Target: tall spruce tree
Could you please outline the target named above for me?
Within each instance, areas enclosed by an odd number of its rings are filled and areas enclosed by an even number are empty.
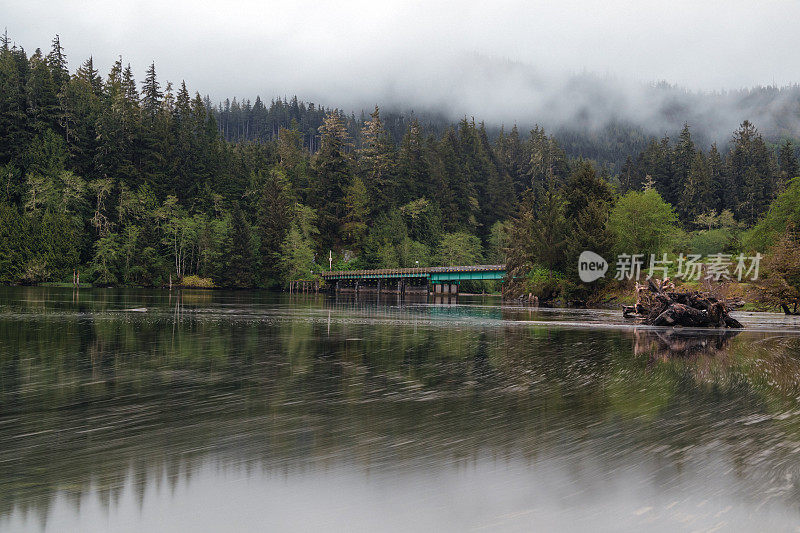
[[[384,128],[381,120],[378,105],[370,115],[370,119],[364,122],[360,135],[361,145],[357,152],[362,185],[364,185],[371,200],[374,212],[379,212],[389,208],[397,191],[407,184],[394,184],[395,155],[394,146]],[[408,181],[412,178],[406,173],[401,173]]]
[[[225,252],[225,264],[224,271],[220,276],[225,286],[237,288],[251,287],[253,283],[254,264],[251,246],[251,231],[240,206],[237,201],[233,207],[231,217],[231,225],[230,232],[224,246]]]
[[[580,161],[571,176],[564,190],[564,211],[567,229],[566,233],[564,261],[568,272],[577,275],[578,257],[586,249],[606,257],[610,256],[614,244],[612,235],[606,227],[613,199],[613,193],[608,183],[597,175],[593,165],[586,161]]]
[[[292,196],[291,187],[284,170],[276,168],[271,170],[264,176],[259,176],[258,181],[262,182],[258,192],[258,198],[256,204],[256,214],[257,230],[259,235],[261,270],[261,283],[267,286],[276,285],[280,280],[280,258],[281,246],[285,239],[294,215],[293,208],[294,202]]]
[[[351,141],[343,119],[339,112],[335,110],[327,114],[320,129],[321,139],[320,148],[313,160],[313,166],[315,181],[313,185],[313,195],[309,199],[317,211],[321,238],[323,246],[338,249],[342,243],[340,220],[344,218],[346,210],[344,199],[352,170],[351,154],[349,152]]]
[[[761,135],[752,123],[745,120],[734,134],[731,149],[726,159],[727,171],[730,175],[732,184],[738,192],[737,202],[734,211],[738,218],[749,224],[755,223],[760,215],[767,207],[773,198],[776,188],[773,164],[770,152]]]
[[[672,173],[671,178],[665,199],[674,205],[677,205],[682,196],[691,172],[697,150],[692,139],[688,123],[685,122],[673,152]]]
[[[403,137],[399,151],[397,177],[395,181],[396,185],[396,194],[394,204],[399,205],[420,197],[433,197],[436,193],[431,177],[431,170],[426,154],[426,146],[419,122],[414,118],[409,125],[408,129]]]
[[[145,79],[142,83],[141,100],[141,106],[142,110],[148,118],[153,119],[161,108],[161,104],[164,94],[160,89],[160,85],[157,79],[154,62],[148,68]]]
[[[19,157],[25,149],[30,138],[29,124],[27,118],[27,77],[29,76],[30,64],[24,50],[9,48],[7,42],[0,50],[0,163],[18,162]]]
[[[57,92],[60,92],[70,78],[69,73],[66,55],[60,41],[58,33],[52,40],[51,50],[47,57],[47,63],[50,69],[52,78]]]
[[[699,215],[714,210],[716,206],[713,187],[713,179],[707,159],[702,152],[698,151],[695,154],[681,194],[680,200],[677,205],[677,210],[683,221],[687,223],[695,221]]]
[[[800,176],[800,164],[797,157],[794,144],[791,140],[785,140],[781,145],[778,156],[778,161],[781,180],[785,183],[787,181],[793,178]]]
[[[26,86],[28,123],[30,128],[37,133],[42,133],[49,129],[57,129],[58,123],[59,104],[57,95],[58,91],[52,77],[52,73],[41,52],[38,48],[30,60],[30,73]]]

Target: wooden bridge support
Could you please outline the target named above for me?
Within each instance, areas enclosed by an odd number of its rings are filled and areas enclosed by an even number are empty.
[[[306,294],[314,292],[315,294],[319,292],[320,285],[318,280],[296,280],[289,282],[289,290],[290,294],[297,293],[304,293]]]
[[[435,295],[450,294],[457,295],[459,292],[459,283],[434,283],[430,292]]]

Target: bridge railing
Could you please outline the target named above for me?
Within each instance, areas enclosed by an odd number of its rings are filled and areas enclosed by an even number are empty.
[[[390,277],[429,278],[433,274],[449,273],[490,272],[499,274],[501,271],[505,271],[506,265],[466,265],[464,266],[436,267],[422,267],[406,268],[359,270],[331,271],[321,272],[320,274],[323,279],[370,279]]]

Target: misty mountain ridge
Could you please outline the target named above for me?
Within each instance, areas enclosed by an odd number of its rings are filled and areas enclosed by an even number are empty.
[[[439,135],[449,126],[466,117],[484,123],[491,137],[497,137],[502,126],[508,132],[515,124],[523,135],[538,124],[555,136],[569,154],[608,163],[617,170],[625,157],[640,152],[651,138],[675,137],[687,122],[698,145],[708,147],[715,141],[722,149],[727,145],[733,133],[744,120],[754,123],[767,140],[774,143],[787,138],[800,138],[800,85],[755,87],[718,91],[694,91],[664,81],[649,83],[626,81],[613,76],[586,72],[559,74],[546,73],[530,65],[474,54],[456,57],[446,73],[439,74],[432,68],[416,69],[407,75],[381,80],[367,79],[363,85],[374,89],[368,94],[358,88],[342,102],[329,102],[329,108],[341,109],[354,123],[349,127],[357,141],[359,125],[378,103],[387,129],[398,143],[411,119],[416,117],[428,133]],[[220,104],[217,111],[221,129],[229,140],[261,138],[250,126],[253,111],[250,100],[233,100]],[[307,143],[313,149],[315,135],[325,109],[298,101],[292,113],[292,101],[284,97],[276,100],[287,108],[269,121],[274,124],[264,133],[268,139],[275,135],[279,126],[287,127],[292,119],[307,126]],[[318,116],[308,122],[300,117],[310,106]]]

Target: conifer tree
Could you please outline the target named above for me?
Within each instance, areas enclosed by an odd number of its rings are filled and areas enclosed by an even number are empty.
[[[176,96],[175,111],[174,109],[176,123],[181,123],[188,122],[191,115],[191,100],[185,81],[181,81],[181,86]]]
[[[102,110],[102,81],[94,68],[90,58],[79,68],[63,89],[61,99],[64,110],[64,114],[62,118],[62,126],[71,160],[78,174],[87,177],[91,176],[95,170],[95,160],[98,144],[98,131],[97,126]]]
[[[365,121],[360,133],[361,145],[357,152],[362,179],[362,185],[365,186],[375,212],[380,212],[390,206],[396,192],[409,194],[408,189],[416,185],[418,177],[410,174],[417,169],[410,168],[402,169],[410,171],[400,173],[404,178],[403,183],[397,184],[393,183],[395,162],[394,147],[381,121],[378,105],[374,110],[370,115],[370,120]],[[418,146],[419,142],[418,136],[416,140]]]
[[[721,156],[717,148],[717,144],[713,143],[709,151],[707,158],[707,163],[713,191],[711,204],[712,208],[718,211],[728,209],[732,210],[736,203],[736,192]]]
[[[639,170],[630,155],[628,155],[621,169],[619,179],[620,177],[620,192],[623,193],[633,190],[639,190],[642,186],[642,178]]]
[[[685,222],[694,221],[700,215],[716,208],[713,190],[713,180],[707,159],[702,152],[697,151],[694,156],[680,199],[677,205],[679,214]]]
[[[800,176],[800,167],[793,142],[790,140],[785,140],[780,148],[778,158],[780,176],[784,183],[793,178]]]
[[[161,108],[161,102],[164,95],[161,91],[159,82],[157,80],[154,63],[151,64],[147,71],[145,79],[142,83],[141,102],[142,109],[146,116],[153,119]]]
[[[30,138],[26,112],[28,107],[26,94],[27,76],[30,66],[28,59],[23,51],[9,48],[6,41],[0,53],[0,163],[6,163],[16,161],[23,152]]]
[[[419,122],[414,118],[409,125],[408,129],[403,137],[400,147],[396,187],[394,194],[396,204],[402,204],[421,197],[433,197],[437,192],[431,179],[431,171],[428,159],[426,157],[426,147]]]
[[[280,272],[279,265],[281,246],[285,239],[293,218],[293,202],[291,189],[284,170],[276,168],[269,171],[263,179],[256,204],[256,221],[260,244],[261,276],[261,282],[269,287],[278,281]]]
[[[98,71],[94,67],[92,55],[76,70],[75,77],[87,83],[91,88],[94,95],[98,97],[102,96],[103,83]]]
[[[231,226],[230,233],[225,243],[225,250],[226,266],[221,278],[225,286],[238,288],[251,287],[253,280],[253,259],[251,245],[251,235],[249,227],[238,202],[233,207],[231,218]]]
[[[503,127],[495,143],[495,152],[501,166],[502,171],[509,175],[512,181],[516,195],[520,195],[530,186],[529,171],[530,158],[526,158],[525,149],[519,135],[516,123],[510,133],[506,135]]]
[[[762,137],[753,124],[745,120],[734,135],[733,144],[726,161],[727,170],[730,174],[732,183],[738,193],[738,201],[734,211],[738,218],[749,224],[755,223],[760,213],[764,211],[773,198],[775,191],[774,170],[771,155]]]
[[[606,226],[612,204],[613,196],[611,188],[602,178],[598,177],[592,164],[586,161],[581,161],[571,176],[564,192],[564,213],[566,221],[565,255],[563,259],[567,271],[576,274],[578,257],[582,251],[589,250],[607,257],[613,248],[613,238]]]
[[[511,176],[502,164],[496,157],[488,138],[485,126],[482,122],[478,132],[480,155],[482,166],[482,171],[486,176],[486,182],[485,201],[482,206],[482,233],[484,237],[488,237],[491,227],[499,220],[504,220],[513,215],[516,198],[513,181]]]
[[[568,170],[565,154],[554,139],[546,135],[545,130],[537,125],[530,133],[528,144],[529,148],[529,168],[530,188],[535,191],[543,187],[547,188],[553,180],[558,186],[566,182]]]
[[[672,175],[665,199],[670,203],[676,206],[685,189],[693,163],[695,162],[696,149],[689,129],[688,123],[684,123],[684,125],[673,153]]]
[[[351,145],[350,138],[341,115],[336,110],[327,114],[323,124],[320,128],[321,140],[320,149],[314,157],[313,166],[315,181],[313,185],[313,196],[309,198],[318,213],[319,227],[324,245],[337,249],[342,241],[340,222],[346,211],[344,200],[352,169],[351,156],[348,151]]]
[[[56,86],[53,80],[51,71],[38,48],[30,60],[31,68],[26,88],[28,118],[31,129],[35,132],[42,133],[49,129],[57,128],[57,120],[59,108]]]
[[[369,195],[366,187],[360,177],[354,176],[348,188],[344,199],[345,203],[346,211],[342,227],[342,233],[345,244],[358,248],[361,244],[368,228],[367,224],[370,212]]]
[[[53,82],[56,89],[56,93],[60,92],[69,79],[69,73],[66,56],[60,42],[60,38],[58,34],[53,38],[51,50],[47,57],[47,63],[50,69]]]

